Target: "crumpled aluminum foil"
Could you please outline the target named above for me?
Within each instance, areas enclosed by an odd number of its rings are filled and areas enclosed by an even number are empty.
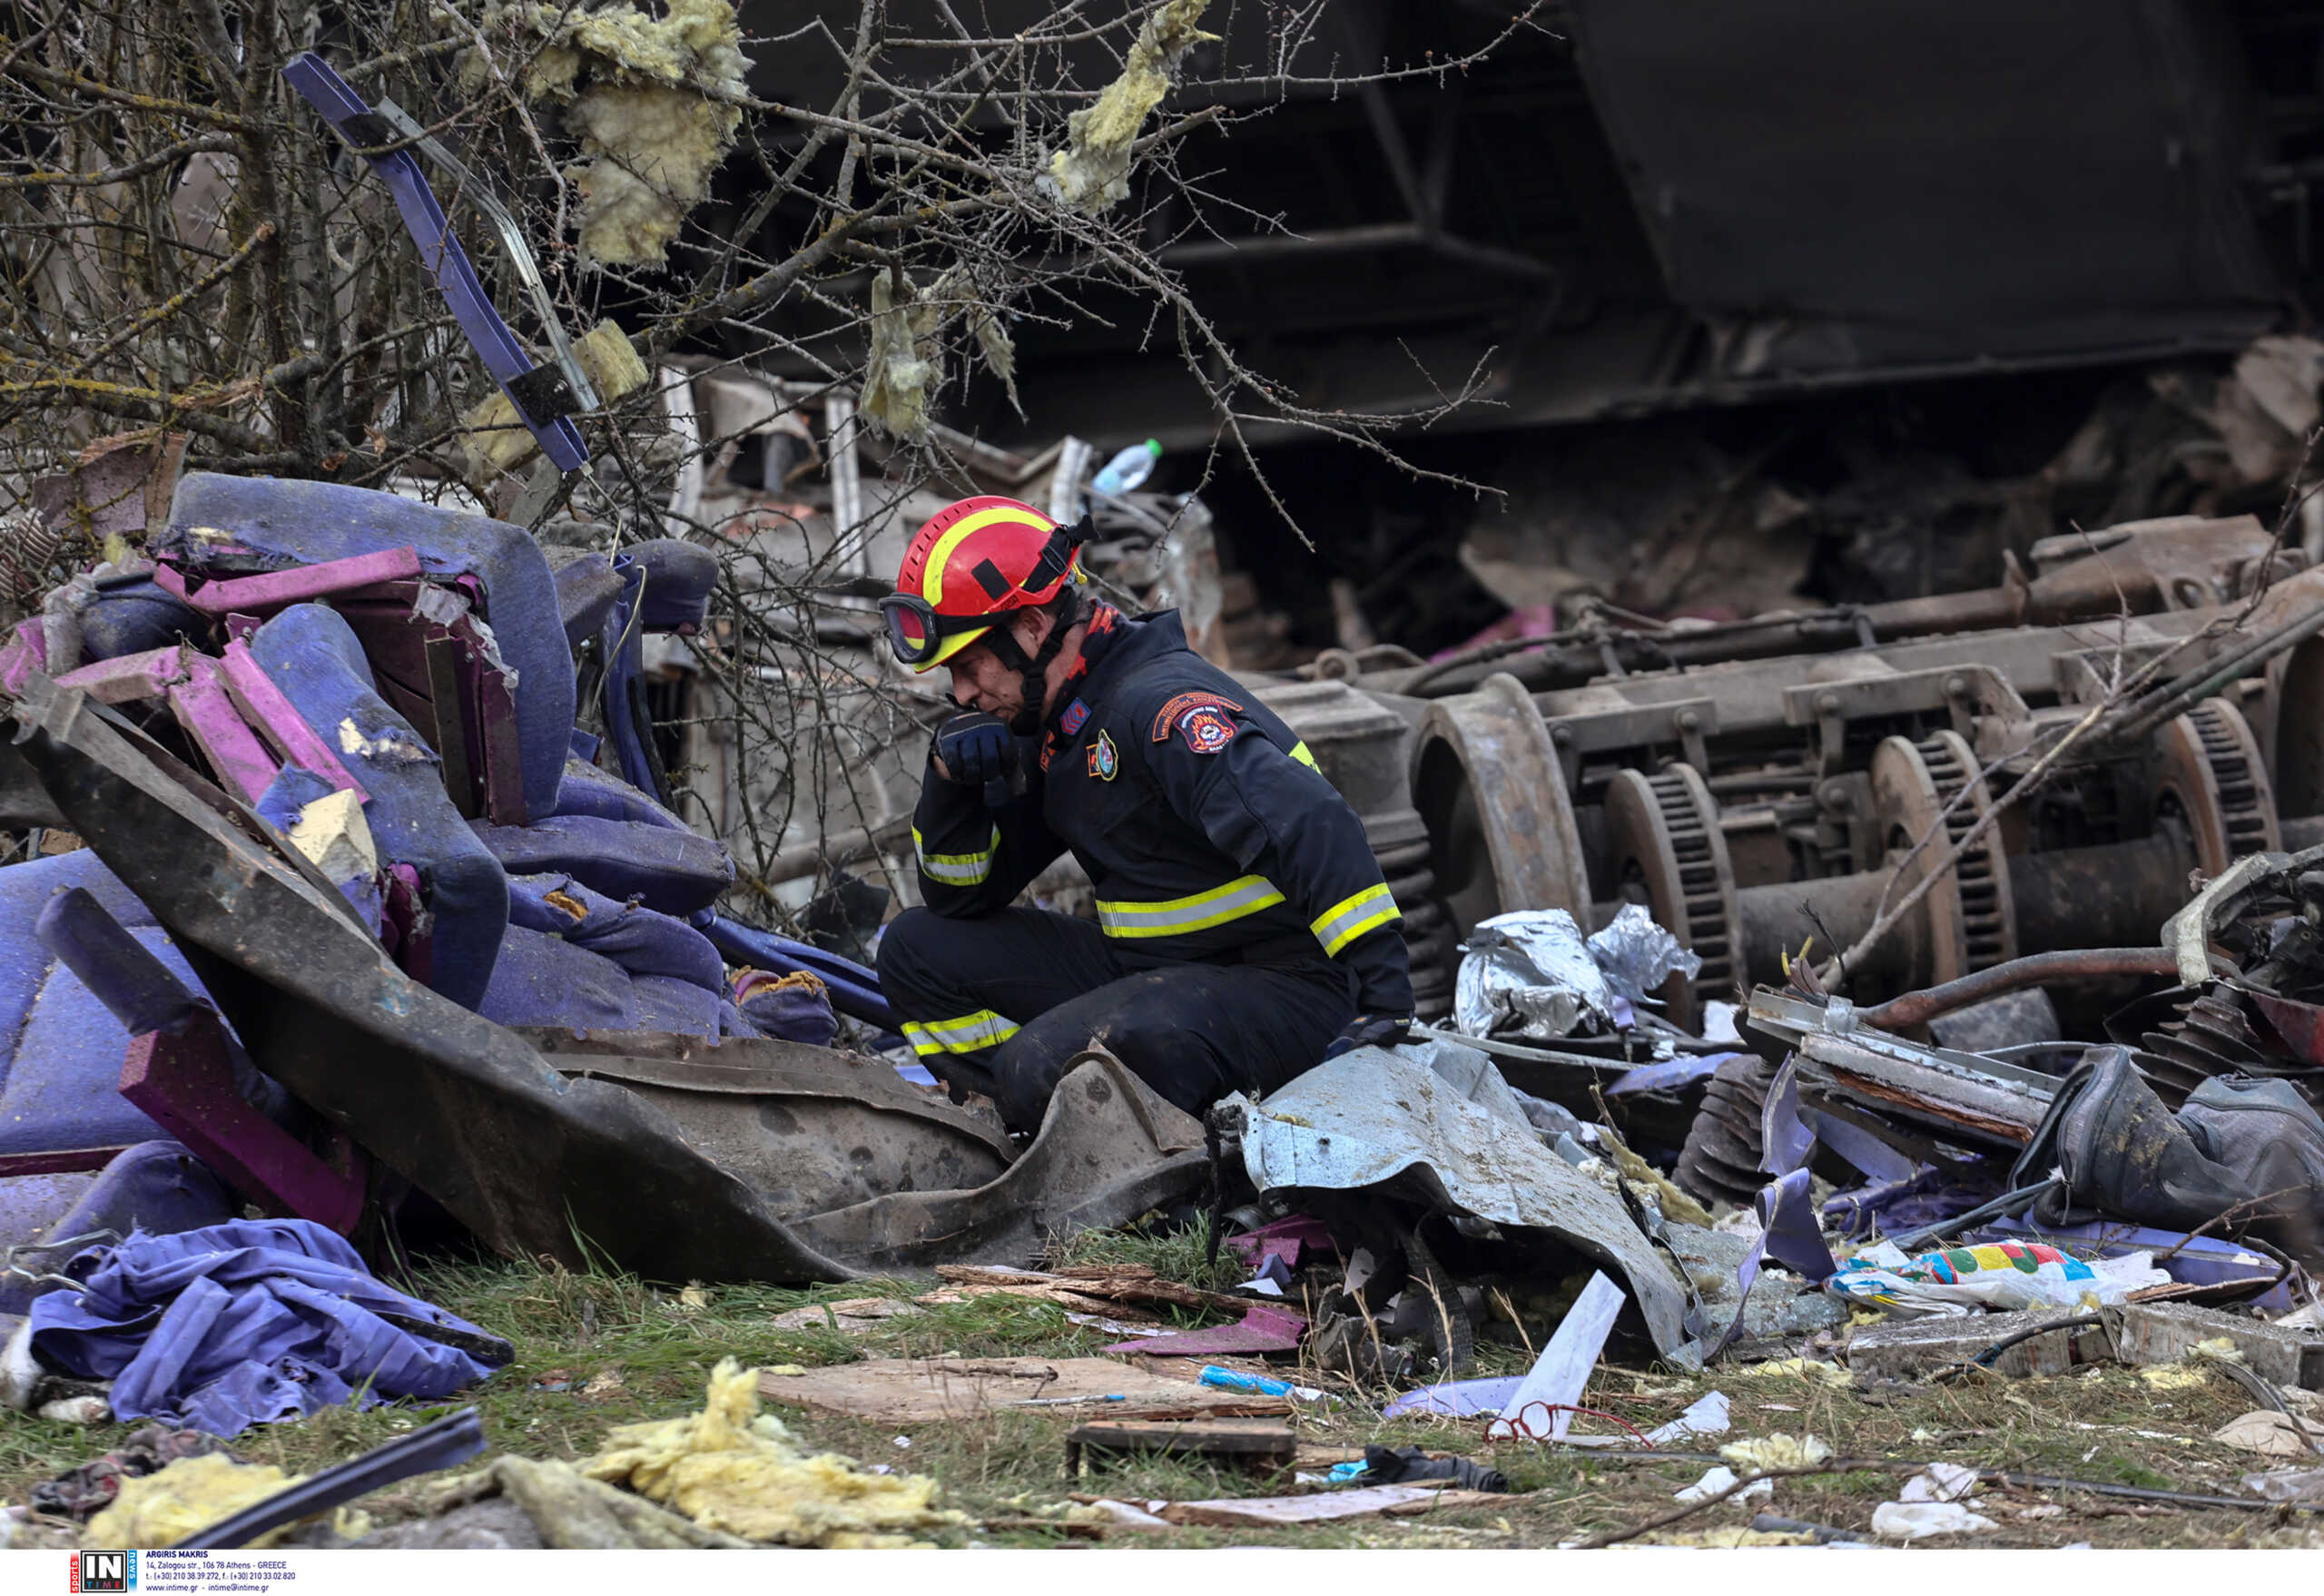
[[[1609,925],[1588,938],[1587,948],[1615,992],[1633,1003],[1659,1002],[1659,991],[1674,972],[1691,979],[1700,971],[1701,957],[1680,945],[1674,934],[1653,920],[1643,905],[1626,903]]]
[[[1572,916],[1564,911],[1521,911],[1481,921],[1470,936],[1455,981],[1454,1020],[1466,1035],[1552,1040],[1578,1034],[1601,1034],[1630,1024],[1629,1004],[1659,1003],[1657,994],[1674,970],[1690,977],[1700,970],[1700,960],[1639,906],[1630,903],[1605,930],[1585,940]]]
[[[1516,1036],[1549,1039],[1612,1030],[1616,995],[1596,962],[1574,919],[1563,910],[1506,912],[1480,922],[1472,932],[1455,981],[1454,1015],[1460,1030],[1472,1036]]]

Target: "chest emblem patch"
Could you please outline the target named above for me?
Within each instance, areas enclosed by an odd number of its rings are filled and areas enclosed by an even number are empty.
[[[1119,771],[1118,751],[1108,733],[1101,731],[1097,740],[1087,751],[1088,773],[1092,779],[1111,782]]]
[[[1059,729],[1063,735],[1069,738],[1078,734],[1088,719],[1090,713],[1085,702],[1078,698],[1068,705],[1059,721]]]

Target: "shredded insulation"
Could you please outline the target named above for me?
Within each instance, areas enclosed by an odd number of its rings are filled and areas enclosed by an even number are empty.
[[[927,437],[929,393],[940,371],[932,338],[939,311],[931,301],[918,295],[908,273],[878,270],[872,278],[869,357],[858,406],[861,415],[898,438],[919,442]]]
[[[518,417],[515,405],[497,389],[465,414],[463,443],[470,485],[482,489],[499,475],[514,472],[537,453],[537,440]],[[606,319],[573,344],[575,357],[605,405],[644,387],[650,374],[620,326]]]
[[[122,1480],[117,1498],[92,1519],[84,1538],[85,1545],[151,1548],[171,1546],[288,1488],[305,1476],[290,1476],[275,1466],[242,1463],[221,1453],[177,1459],[152,1474]],[[332,1526],[341,1535],[352,1539],[369,1532],[369,1520],[359,1511],[340,1509]],[[249,1543],[255,1549],[273,1544],[296,1526],[285,1525]]]
[[[659,267],[685,215],[706,195],[710,175],[735,142],[749,63],[740,50],[741,34],[730,0],[665,0],[662,18],[627,4],[583,6],[528,1],[487,8],[483,20],[487,32],[525,31],[542,42],[523,74],[527,97],[564,103],[566,130],[581,140],[586,162],[570,172],[585,198],[577,226],[584,255],[603,265]],[[463,72],[472,88],[487,75],[484,60],[471,52]]]
[[[808,1453],[778,1419],[760,1414],[756,1374],[728,1358],[712,1374],[704,1410],[688,1417],[623,1426],[609,1433],[605,1449],[579,1466],[586,1476],[626,1488],[675,1510],[701,1527],[763,1543],[828,1548],[922,1545],[910,1532],[970,1522],[964,1515],[931,1506],[938,1483],[927,1476],[869,1473],[846,1457]]]
[[[1121,74],[1101,93],[1098,102],[1068,118],[1067,145],[1052,154],[1049,169],[1065,204],[1088,212],[1098,213],[1128,195],[1128,177],[1133,162],[1132,146],[1147,119],[1169,89],[1180,57],[1193,45],[1216,39],[1197,27],[1209,0],[1167,0],[1148,17],[1132,45]]]
[[[1021,410],[1014,380],[1015,348],[996,308],[980,296],[973,275],[956,266],[923,292],[901,271],[875,271],[871,287],[870,349],[858,411],[896,437],[916,442],[927,438],[931,390],[941,381],[943,367],[940,332],[956,316],[965,320],[986,365],[1003,384],[1011,405]]]

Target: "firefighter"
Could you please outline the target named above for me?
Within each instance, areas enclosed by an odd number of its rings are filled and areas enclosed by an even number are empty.
[[[1403,1039],[1413,1004],[1399,913],[1355,815],[1286,725],[1243,686],[1189,650],[1174,612],[1132,617],[1084,594],[1078,553],[1089,523],[1065,529],[1029,505],[981,496],[949,506],[918,531],[881,608],[891,648],[917,672],[949,666],[958,712],[937,727],[913,827],[924,908],[904,911],[886,929],[878,951],[882,987],[920,1059],[962,1099],[970,1089],[990,1095],[1012,1129],[1035,1132],[1067,1061],[1092,1044],[1107,1048],[1162,1097],[1196,1116],[1227,1092],[1265,1093],[1349,1047]],[[1013,904],[1026,884],[1069,848],[1097,889],[1097,922]]]

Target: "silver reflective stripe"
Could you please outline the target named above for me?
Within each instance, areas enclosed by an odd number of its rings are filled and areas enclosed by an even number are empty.
[[[952,1020],[931,1022],[906,1022],[902,1029],[918,1055],[926,1056],[940,1053],[968,1053],[996,1046],[1016,1034],[1019,1027],[989,1009]]]
[[[950,885],[970,886],[981,883],[990,877],[992,861],[1000,842],[1000,832],[995,825],[988,848],[981,852],[966,854],[932,854],[926,852],[917,827],[912,830],[916,855],[921,869],[931,879]]]
[[[1401,913],[1385,884],[1369,887],[1337,904],[1312,923],[1311,929],[1327,955],[1334,956],[1353,941],[1373,931],[1401,918]]]
[[[1246,876],[1209,891],[1173,901],[1146,902],[1101,901],[1097,904],[1103,933],[1115,938],[1136,939],[1185,934],[1217,926],[1285,901],[1283,894],[1265,877]]]

